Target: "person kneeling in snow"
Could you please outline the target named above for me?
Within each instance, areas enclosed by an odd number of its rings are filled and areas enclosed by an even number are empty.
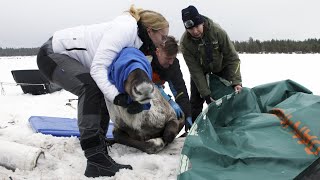
[[[173,36],[168,36],[166,42],[156,48],[155,54],[153,54],[152,58],[151,67],[152,65],[153,74],[152,79],[155,84],[159,86],[163,86],[166,80],[168,83],[171,91],[175,98],[175,102],[169,98],[168,100],[170,104],[176,112],[177,118],[181,118],[183,112],[186,118],[185,127],[186,132],[190,127],[192,123],[191,112],[191,107],[188,94],[184,80],[182,74],[180,67],[179,61],[176,57],[177,53],[179,52],[179,48],[177,42]]]

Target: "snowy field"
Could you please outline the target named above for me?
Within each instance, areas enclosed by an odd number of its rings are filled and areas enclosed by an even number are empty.
[[[20,170],[12,171],[0,166],[0,180],[5,179],[64,179],[88,179],[83,175],[86,165],[86,161],[77,138],[62,138],[39,134],[34,133],[29,126],[28,122],[28,118],[33,115],[40,116],[50,116],[76,118],[76,109],[66,105],[68,99],[77,98],[64,90],[50,94],[34,96],[29,94],[23,94],[20,86],[8,85],[3,84],[0,88],[1,92],[0,97],[0,139],[34,147],[41,148],[45,154],[45,158],[41,160],[36,168],[31,171]],[[298,54],[265,54],[261,55],[245,54],[240,54],[241,64],[241,70],[243,81],[243,86],[251,88],[258,85],[288,79],[295,81],[308,88],[316,95],[320,94],[319,70],[320,64],[320,54],[308,54],[304,55]],[[116,144],[112,146],[110,154],[117,162],[132,165],[134,170],[122,170],[113,177],[107,178],[95,178],[99,179],[122,180],[159,180],[176,179],[179,167],[180,153],[184,142],[184,138],[178,138],[164,150],[158,154],[154,155],[149,155],[133,148],[128,147]],[[10,70],[33,69],[37,69],[36,60],[35,55],[30,57],[0,57],[0,82],[14,83]],[[181,55],[178,55],[186,84],[189,91],[189,71],[185,64]],[[71,104],[76,107],[76,100]]]

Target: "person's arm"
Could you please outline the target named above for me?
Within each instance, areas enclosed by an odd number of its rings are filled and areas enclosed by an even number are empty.
[[[180,67],[179,62],[180,61],[176,58],[170,69],[169,77],[167,79],[169,85],[172,92],[175,97],[175,100],[182,109],[186,117],[191,116],[191,107],[187,90]]]
[[[225,64],[225,67],[223,71],[225,71],[225,73],[228,77],[228,80],[230,80],[233,86],[236,87],[239,85],[241,86],[242,84],[242,82],[240,70],[240,60],[238,55],[233,44],[229,38],[227,34],[223,29],[219,29],[218,34],[218,39],[220,48],[223,54],[223,64]]]
[[[102,92],[109,101],[113,103],[114,99],[119,93],[116,87],[109,81],[108,76],[108,68],[112,62],[123,48],[132,46],[134,40],[137,35],[137,27],[135,19],[131,17],[132,21],[122,22],[116,22],[108,29],[107,29],[102,38],[94,56],[90,70],[90,74],[95,81]]]
[[[194,55],[192,55],[191,51],[185,46],[183,42],[181,44],[181,51],[183,55],[185,61],[189,69],[190,74],[192,79],[195,83],[199,92],[203,98],[211,94],[205,75],[199,61],[198,61]]]

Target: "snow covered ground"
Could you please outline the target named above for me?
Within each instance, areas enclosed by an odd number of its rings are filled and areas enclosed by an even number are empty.
[[[20,170],[12,171],[0,166],[0,179],[38,179],[88,179],[83,175],[86,165],[86,161],[77,138],[66,138],[56,137],[34,133],[31,129],[28,123],[28,118],[33,115],[42,116],[50,116],[76,118],[76,109],[66,105],[68,99],[77,97],[64,90],[50,94],[34,96],[29,94],[24,94],[19,86],[8,85],[2,84],[0,98],[0,140],[4,140],[18,143],[34,147],[41,148],[45,153],[45,159],[41,160],[36,168],[31,171]],[[320,85],[319,80],[320,54],[308,54],[304,55],[298,54],[261,54],[257,55],[249,54],[240,54],[241,62],[241,69],[244,87],[252,87],[271,82],[289,79],[293,80],[308,88],[318,96],[320,93]],[[149,155],[133,148],[128,147],[116,144],[112,146],[110,154],[117,162],[132,165],[134,170],[122,170],[113,177],[108,178],[102,177],[95,179],[126,180],[156,180],[176,179],[179,167],[180,153],[184,142],[184,138],[178,138],[164,150],[158,154],[154,155]],[[0,82],[14,83],[10,70],[33,69],[37,69],[36,60],[35,56],[29,57],[0,57]],[[186,84],[189,91],[189,71],[185,64],[181,55],[178,55]],[[76,107],[76,101],[71,103]]]

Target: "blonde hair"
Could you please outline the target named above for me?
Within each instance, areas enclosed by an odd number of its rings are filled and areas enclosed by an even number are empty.
[[[140,20],[143,25],[147,28],[149,27],[154,30],[158,30],[166,28],[170,27],[168,22],[164,17],[163,15],[157,12],[150,10],[144,10],[140,8],[135,8],[132,4],[128,12],[138,21]]]

